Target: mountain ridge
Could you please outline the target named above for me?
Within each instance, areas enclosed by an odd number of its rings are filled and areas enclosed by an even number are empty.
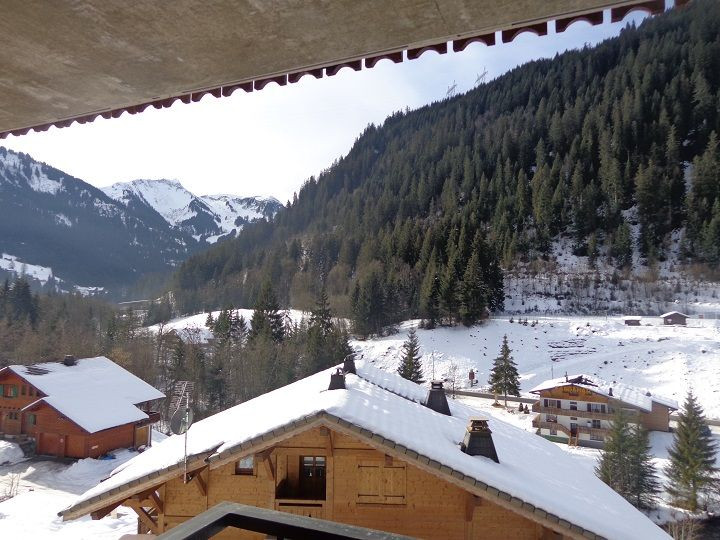
[[[5,262],[0,266],[1,276],[17,275],[23,264],[45,270],[27,277],[35,279],[48,290],[72,290],[94,288],[124,290],[147,274],[167,273],[189,256],[238,231],[245,225],[258,219],[270,219],[282,206],[279,202],[262,198],[255,208],[252,198],[215,197],[205,200],[190,193],[177,181],[134,181],[146,189],[130,190],[124,200],[121,186],[134,183],[116,184],[114,189],[101,189],[23,153],[0,147],[0,251]],[[178,197],[184,193],[187,200],[184,206]],[[171,189],[175,191],[176,199],[169,201]],[[220,216],[217,209],[223,205],[226,211]],[[154,191],[156,198],[149,196]]]

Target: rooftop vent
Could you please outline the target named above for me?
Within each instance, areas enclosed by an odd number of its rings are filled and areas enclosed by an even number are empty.
[[[499,461],[492,437],[492,431],[489,429],[487,419],[481,418],[471,418],[463,441],[461,444],[461,451],[472,456],[484,456],[498,463]]]
[[[354,360],[354,354],[350,354],[345,357],[343,365],[343,370],[345,374],[349,373],[356,374],[356,368]]]
[[[613,390],[611,386],[609,389],[609,393],[608,391],[609,396],[613,396]]]
[[[65,366],[72,366],[76,365],[77,361],[75,357],[72,355],[65,355],[65,356],[62,362]]]
[[[328,390],[346,389],[345,383],[345,379],[344,374],[341,368],[338,368],[336,372],[331,374],[330,382]]]
[[[442,381],[432,381],[430,390],[427,398],[426,405],[429,408],[441,414],[451,416],[451,414],[444,390]]]

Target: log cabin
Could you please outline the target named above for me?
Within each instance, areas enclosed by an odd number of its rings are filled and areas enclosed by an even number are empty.
[[[663,319],[663,325],[684,326],[687,324],[687,320],[689,316],[683,313],[676,311],[670,311],[659,316]]]
[[[538,413],[533,420],[533,427],[537,428],[536,433],[552,441],[603,449],[616,409],[624,409],[632,425],[639,425],[646,430],[669,431],[670,412],[679,409],[676,401],[636,387],[617,383],[611,384],[598,378],[585,375],[574,375],[545,381],[529,391],[539,396],[539,400],[532,405],[532,411]]]
[[[194,423],[185,435],[172,436],[134,458],[101,483],[86,492],[59,514],[66,521],[89,515],[98,520],[123,504],[138,514],[138,533],[163,533],[225,500],[422,538],[451,539],[528,539],[539,540],[575,538],[669,539],[662,530],[554,444],[496,418],[477,418],[477,411],[452,399],[449,404],[440,384],[429,389],[359,361],[344,372],[329,369]],[[228,528],[214,538],[263,538],[260,534]]]
[[[164,398],[164,394],[105,357],[78,359],[68,356],[61,362],[49,362],[25,366],[13,365],[0,369],[0,432],[4,437],[33,440],[37,454],[76,458],[97,457],[117,448],[140,448],[151,443],[151,426],[161,415],[151,409],[155,401]]]

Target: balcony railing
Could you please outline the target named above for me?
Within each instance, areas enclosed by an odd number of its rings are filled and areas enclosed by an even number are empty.
[[[571,432],[570,428],[559,423],[547,422],[543,422],[535,418],[532,423],[533,427],[541,429],[549,429],[559,431],[563,433],[569,437],[574,436]],[[583,426],[577,426],[575,435],[579,434],[596,435],[605,437],[610,430],[601,428],[590,428]]]
[[[541,405],[541,402],[535,402],[532,406],[532,411],[541,413],[552,414],[558,416],[570,416],[580,418],[594,419],[601,420],[612,421],[614,414],[613,412],[606,412],[606,413],[591,411],[570,409],[551,407],[545,407]],[[627,410],[630,417],[636,417],[639,412]]]

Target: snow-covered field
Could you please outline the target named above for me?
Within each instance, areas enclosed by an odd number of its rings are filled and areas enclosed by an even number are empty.
[[[80,495],[103,480],[116,468],[138,454],[129,450],[118,450],[112,453],[116,459],[85,459],[72,462],[41,458],[22,459],[12,464],[0,465],[0,534],[0,538],[71,540],[117,539],[126,534],[134,534],[137,530],[137,515],[133,510],[123,507],[100,520],[91,520],[90,516],[64,523],[56,514],[67,507]],[[153,441],[158,442],[167,436],[153,431]],[[0,441],[0,455],[3,451],[3,441]],[[4,500],[9,494],[14,496]]]
[[[17,444],[8,441],[0,440],[0,465],[8,464],[12,464],[22,460],[24,456],[23,452]],[[1,492],[0,496],[2,496]]]
[[[510,347],[521,376],[521,390],[526,391],[549,378],[582,373],[621,383],[637,386],[682,402],[688,389],[693,388],[708,416],[720,419],[720,321],[712,320],[689,319],[687,327],[663,326],[659,318],[643,318],[641,327],[625,326],[620,317],[557,316],[537,318],[537,325],[524,325],[506,318],[494,318],[478,326],[467,328],[461,326],[418,331],[425,377],[451,379],[454,370],[458,387],[468,387],[468,370],[473,369],[481,386],[486,384],[493,359],[498,355],[503,336],[507,334]],[[410,321],[401,325],[399,333],[388,337],[352,343],[359,353],[383,369],[393,370],[397,367],[408,328],[417,325],[418,321]]]
[[[182,338],[198,343],[205,342],[212,337],[212,333],[205,325],[207,318],[207,313],[202,313],[173,319],[162,325],[156,324],[147,328],[154,333],[160,332],[161,326],[164,333],[172,330],[176,331]],[[298,310],[288,310],[284,312],[287,320],[292,323],[299,323],[304,318],[309,318],[309,313]],[[249,327],[253,312],[253,309],[238,309],[237,311],[246,321]],[[215,320],[221,311],[212,311],[212,315]]]

